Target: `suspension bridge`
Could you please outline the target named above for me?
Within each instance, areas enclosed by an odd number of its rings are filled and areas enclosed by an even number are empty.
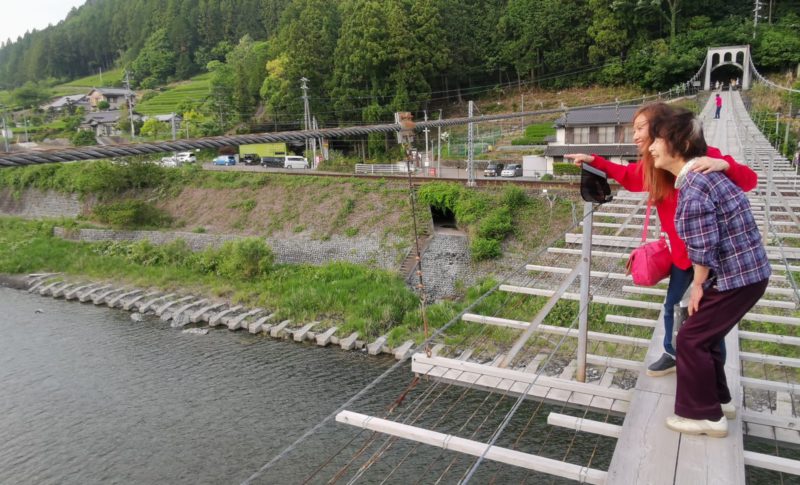
[[[351,430],[348,440],[329,445],[330,455],[310,457],[308,469],[297,472],[302,483],[390,483],[416,475],[416,483],[527,482],[618,484],[717,483],[742,484],[762,470],[782,478],[800,476],[800,460],[787,457],[800,442],[796,403],[800,361],[797,355],[800,295],[793,274],[800,271],[800,196],[795,168],[772,147],[752,121],[738,91],[724,91],[722,118],[714,121],[711,99],[701,113],[708,142],[759,173],[759,186],[748,194],[774,270],[767,293],[726,339],[728,354],[726,370],[738,413],[725,439],[685,436],[668,430],[663,423],[673,410],[676,376],[649,378],[643,368],[662,353],[663,327],[660,322],[665,286],[637,288],[623,270],[629,251],[638,245],[646,202],[643,195],[619,190],[610,204],[585,206],[584,215],[567,233],[445,325],[407,356],[412,365],[400,361],[249,477],[244,483],[270,483],[270,472],[286,454],[301,451],[303,441],[332,426]],[[0,167],[72,161],[238,144],[399,131],[398,123],[358,127],[9,154],[0,154]],[[750,75],[767,85],[740,46],[712,52],[689,85],[723,64],[742,65],[749,88]],[[499,120],[566,111],[562,109],[420,122],[416,129]],[[395,401],[379,407],[363,405],[371,389],[391,381],[407,383]],[[658,237],[657,218],[652,214],[651,237]]]
[[[530,482],[615,484],[748,483],[796,480],[800,469],[796,448],[800,443],[796,402],[800,363],[797,355],[800,295],[793,274],[800,270],[800,199],[796,169],[770,145],[751,120],[739,91],[724,91],[722,119],[713,120],[714,99],[708,101],[701,113],[707,141],[759,173],[759,186],[748,194],[774,271],[765,295],[726,339],[728,354],[726,369],[737,414],[725,439],[683,435],[667,429],[664,422],[674,411],[676,376],[648,377],[644,363],[655,361],[663,350],[662,307],[666,283],[653,288],[635,287],[623,267],[630,250],[638,246],[646,201],[642,194],[617,191],[612,203],[585,207],[583,219],[561,238],[446,326],[412,353],[409,384],[396,401],[377,414],[357,411],[359,394],[334,413],[336,423],[354,428],[353,438],[305,471],[305,483],[391,483],[410,470],[417,483],[483,483]],[[735,52],[728,58],[724,51],[710,54],[695,79],[716,64],[744,62]],[[258,482],[281,457],[277,456],[245,482]],[[657,218],[651,214],[650,239],[658,238]],[[558,309],[572,318],[569,325],[558,324]],[[451,394],[447,405],[437,405],[441,397]],[[461,331],[448,334],[449,325],[459,326]],[[747,56],[753,75],[761,78]]]

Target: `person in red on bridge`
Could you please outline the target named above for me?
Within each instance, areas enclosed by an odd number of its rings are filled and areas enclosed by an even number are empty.
[[[660,359],[648,366],[647,375],[657,377],[676,372],[676,351],[672,344],[672,337],[674,325],[674,307],[680,300],[692,281],[693,269],[685,244],[677,234],[674,219],[678,200],[677,193],[673,186],[675,176],[665,171],[655,169],[649,148],[655,138],[653,127],[654,122],[672,117],[674,110],[666,103],[652,103],[641,107],[635,114],[633,120],[634,135],[633,140],[637,146],[641,159],[638,163],[632,163],[625,166],[610,161],[600,156],[577,153],[564,155],[578,165],[588,163],[601,170],[631,192],[649,192],[649,198],[656,207],[662,230],[668,236],[673,264],[670,273],[670,278],[664,305],[663,319],[665,332],[663,345],[664,352]],[[749,191],[756,187],[758,181],[757,174],[747,166],[741,165],[728,155],[723,156],[719,149],[709,146],[705,157],[699,157],[693,166],[692,171],[707,173],[721,171],[744,191]],[[724,342],[721,342],[721,351],[724,360],[725,353]]]
[[[717,93],[715,99],[715,103],[716,109],[714,118],[719,120],[722,106],[722,99],[719,93]]]

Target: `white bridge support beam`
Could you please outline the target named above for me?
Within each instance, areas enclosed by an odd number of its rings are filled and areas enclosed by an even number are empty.
[[[484,454],[487,459],[577,481],[581,483],[598,484],[605,484],[607,472],[564,462],[505,448],[494,446],[487,449],[487,444],[480,442],[374,417],[349,411],[343,411],[336,415],[336,421],[342,423],[414,441],[447,450],[451,450],[478,457]]]

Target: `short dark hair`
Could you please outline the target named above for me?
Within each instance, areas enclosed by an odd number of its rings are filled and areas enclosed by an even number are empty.
[[[656,120],[653,130],[657,137],[663,139],[666,143],[668,151],[673,155],[680,155],[687,161],[696,157],[704,156],[707,152],[708,147],[705,140],[700,120],[690,110],[676,108],[672,116]]]

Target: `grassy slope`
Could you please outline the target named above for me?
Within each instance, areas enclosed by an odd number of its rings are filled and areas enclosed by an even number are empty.
[[[136,111],[142,114],[147,115],[164,114],[178,111],[178,107],[187,100],[193,104],[199,104],[208,96],[210,89],[210,85],[209,74],[203,74],[192,78],[188,81],[179,83],[170,87],[148,100],[140,103],[136,107]]]
[[[78,87],[82,88],[89,87],[87,88],[106,86],[115,86],[120,84],[123,78],[123,68],[118,68],[99,74],[77,79],[74,80],[55,87],[56,88]]]

